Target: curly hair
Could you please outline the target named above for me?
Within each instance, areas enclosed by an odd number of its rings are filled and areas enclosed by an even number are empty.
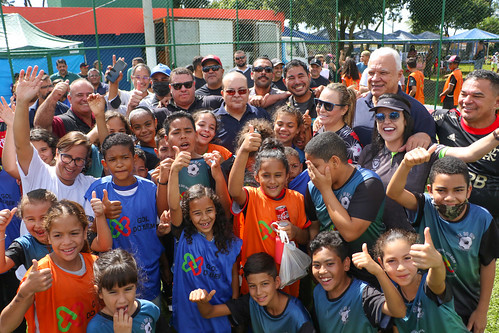
[[[218,250],[214,255],[218,256],[218,252],[225,254],[229,253],[229,246],[235,239],[231,229],[231,226],[227,218],[223,209],[219,198],[212,189],[199,184],[197,184],[189,188],[184,194],[181,203],[181,207],[183,215],[183,221],[182,225],[185,237],[188,244],[192,244],[192,235],[198,232],[191,219],[190,214],[190,205],[191,201],[205,197],[208,197],[214,204],[216,213],[215,220],[213,227],[214,242]]]

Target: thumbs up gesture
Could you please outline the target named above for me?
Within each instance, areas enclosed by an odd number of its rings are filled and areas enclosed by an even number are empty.
[[[204,289],[197,289],[190,292],[189,299],[190,301],[196,303],[208,303],[212,298],[216,292],[216,290],[211,290],[210,294]]]
[[[7,209],[4,209],[0,211],[0,233],[5,233],[6,229],[13,217],[17,210],[17,207],[16,207],[11,210]]]
[[[426,269],[438,267],[442,264],[442,257],[440,253],[436,250],[432,240],[430,232],[430,228],[426,227],[424,231],[424,244],[413,244],[411,247],[410,254],[412,257],[415,266],[421,269]]]
[[[175,159],[172,164],[171,167],[171,172],[180,172],[181,168],[188,167],[191,159],[191,153],[187,151],[180,151],[179,147],[175,146],[171,146],[175,152]]]
[[[22,285],[23,290],[24,290],[31,295],[35,294],[35,293],[44,291],[50,288],[52,284],[52,276],[50,268],[39,269],[37,260],[33,258],[32,262],[32,266],[25,281]]]
[[[96,192],[94,191],[92,191],[92,198],[90,202],[91,204],[92,209],[94,213],[95,217],[102,216],[104,213],[104,205],[102,201],[98,198],[97,199]]]
[[[370,255],[366,243],[363,243],[362,248],[362,252],[357,252],[352,255],[352,261],[356,267],[360,269],[364,268],[370,273],[376,276],[376,275],[381,273],[384,274],[383,270],[380,265],[375,262]]]
[[[121,202],[119,201],[110,201],[108,197],[108,192],[104,188],[103,193],[103,197],[102,202],[104,206],[104,210],[106,218],[109,219],[117,219],[120,217],[122,209]]]
[[[262,139],[260,134],[259,134],[257,130],[256,132],[253,125],[249,125],[249,131],[246,135],[244,140],[240,148],[241,150],[250,153],[248,152],[258,151],[262,142]]]
[[[305,113],[304,113],[302,117],[303,121],[304,128],[305,127],[309,131],[312,124],[312,119],[310,115],[309,114],[309,110],[307,109]]]

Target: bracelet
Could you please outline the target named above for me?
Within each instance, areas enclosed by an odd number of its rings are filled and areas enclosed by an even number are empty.
[[[493,133],[495,139],[499,141],[499,133],[495,132],[497,131],[495,130],[491,133]]]
[[[164,185],[164,186],[168,185],[168,181],[167,181],[163,183],[158,180],[158,182],[156,182],[160,185]]]

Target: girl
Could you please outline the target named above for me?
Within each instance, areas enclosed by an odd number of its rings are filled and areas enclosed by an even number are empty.
[[[461,319],[454,310],[453,296],[446,284],[446,269],[441,255],[435,248],[432,241],[429,228],[425,228],[424,233],[425,237],[424,244],[416,244],[418,234],[398,229],[393,229],[380,236],[375,245],[375,254],[386,273],[398,287],[407,307],[406,317],[402,318],[394,318],[394,324],[400,332],[468,332]],[[367,261],[373,261],[368,254],[363,254]],[[429,270],[420,273],[418,269]]]
[[[67,200],[61,200],[50,208],[44,220],[44,227],[48,235],[48,239],[54,251],[37,262],[34,258],[32,267],[28,271],[22,281],[17,294],[13,301],[3,310],[0,316],[0,326],[7,331],[11,331],[18,326],[24,315],[27,321],[29,333],[36,332],[85,332],[88,322],[98,310],[98,300],[93,290],[93,264],[97,257],[90,254],[90,249],[86,238],[88,226],[88,220],[84,210],[78,203]],[[103,215],[102,203],[99,212]]]
[[[321,93],[320,97],[316,101],[316,108],[318,119],[314,124],[315,129],[314,136],[320,133],[327,131],[334,132],[340,136],[346,144],[349,163],[353,164],[357,164],[362,148],[357,135],[351,128],[354,117],[356,102],[356,94],[354,90],[338,83],[332,83],[325,88]]]
[[[189,153],[185,151],[179,152],[177,148],[177,156],[171,167],[168,188],[168,198],[172,224],[182,229],[176,245],[174,262],[173,297],[173,324],[177,332],[231,332],[231,326],[227,317],[214,318],[209,320],[202,318],[195,304],[189,301],[190,291],[199,288],[218,291],[213,299],[213,304],[222,304],[230,299],[239,297],[238,288],[239,284],[237,259],[241,246],[241,240],[233,235],[230,229],[230,224],[222,207],[220,200],[211,189],[200,185],[195,185],[189,188],[184,194],[180,203],[179,183],[179,170],[189,165]],[[213,168],[220,168],[221,155],[207,153],[204,158],[208,161],[213,160]],[[225,186],[223,175],[220,181]],[[163,212],[162,219],[166,218],[166,212]]]
[[[127,134],[132,134],[130,126],[126,120],[125,116],[118,112],[114,111],[108,111],[110,112],[106,112],[106,114],[105,119],[109,134],[116,133],[114,132],[119,132]]]
[[[57,139],[53,134],[45,129],[39,128],[35,128],[30,130],[30,141],[38,152],[39,155],[45,163],[52,166],[55,165],[55,159],[54,161],[56,151]]]
[[[274,131],[276,139],[280,141],[284,147],[291,147],[297,150],[300,156],[300,162],[304,164],[305,158],[305,154],[302,150],[294,146],[293,140],[298,133],[303,123],[303,116],[299,110],[290,106],[286,105],[281,107],[276,110],[273,116],[274,126]]]
[[[160,310],[156,305],[149,301],[141,299],[136,299],[136,292],[138,281],[138,271],[136,262],[132,255],[123,249],[115,249],[101,255],[94,263],[94,278],[95,282],[94,287],[99,297],[104,302],[104,308],[88,323],[87,332],[107,332],[111,333],[116,332],[155,332],[156,324],[160,314]]]
[[[287,232],[290,240],[295,240],[302,245],[308,241],[307,220],[305,213],[303,195],[286,188],[289,174],[289,166],[282,145],[276,140],[271,138],[264,141],[261,147],[261,136],[250,126],[250,130],[238,151],[229,178],[229,193],[234,201],[232,206],[233,212],[236,216],[234,226],[236,233],[242,236],[243,244],[241,252],[241,265],[245,264],[247,257],[254,253],[265,252],[275,258],[276,235],[270,225],[277,220],[276,209],[285,206],[288,216],[279,228]],[[243,187],[244,171],[250,153],[258,150],[254,167],[256,181],[260,184],[260,188],[248,187]],[[299,282],[284,288],[285,291],[294,296],[298,295]],[[247,283],[243,281],[241,292],[247,293]]]
[[[202,155],[206,153],[210,153],[215,150],[219,151],[222,156],[223,161],[227,160],[233,155],[229,150],[222,146],[211,143],[215,137],[218,130],[219,124],[218,120],[213,112],[208,110],[201,110],[194,113],[193,116],[195,123],[197,136],[196,149],[196,153]]]
[[[346,86],[347,87],[353,86],[353,87],[357,92],[359,89],[360,79],[360,75],[359,71],[355,62],[352,58],[347,58],[343,66],[343,73],[341,77],[342,84]]]
[[[147,161],[147,170],[153,170],[159,162],[159,159],[154,150],[156,146],[155,138],[156,132],[157,121],[153,113],[147,107],[140,107],[130,111],[129,117],[129,121],[131,129],[137,140],[136,147],[141,149],[145,152]]]

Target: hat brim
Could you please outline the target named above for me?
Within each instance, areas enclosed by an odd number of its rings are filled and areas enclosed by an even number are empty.
[[[408,110],[398,107],[394,106],[385,105],[381,106],[376,106],[370,109],[369,111],[371,112],[375,112],[379,109],[381,108],[385,108],[390,109],[396,111],[404,111],[409,112]]]

